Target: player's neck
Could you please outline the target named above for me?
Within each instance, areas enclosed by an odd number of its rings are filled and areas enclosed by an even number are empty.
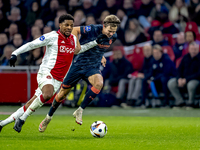
[[[58,31],[61,33],[63,37],[68,38],[71,34],[68,36],[67,36],[62,32],[61,31],[61,30]]]

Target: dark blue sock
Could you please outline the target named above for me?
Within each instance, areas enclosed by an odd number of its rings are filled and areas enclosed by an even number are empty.
[[[97,96],[100,91],[100,90],[95,89],[97,88],[92,87],[86,94],[84,99],[82,103],[81,104],[81,108],[85,109],[90,102]]]
[[[55,97],[54,100],[52,104],[48,113],[49,116],[53,116],[54,113],[61,103],[60,103],[55,100]]]

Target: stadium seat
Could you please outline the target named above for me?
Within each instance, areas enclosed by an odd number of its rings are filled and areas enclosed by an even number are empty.
[[[163,50],[164,53],[168,54],[171,60],[174,61],[175,59],[175,55],[172,48],[169,46],[162,46]]]
[[[151,27],[157,27],[161,26],[161,25],[160,21],[156,20],[153,20],[151,23]]]
[[[187,22],[185,30],[185,32],[190,31],[192,31],[196,33],[197,34],[199,34],[198,27],[196,23],[194,22]]]
[[[196,34],[196,40],[200,41],[200,34],[198,34],[200,33]]]
[[[175,42],[173,38],[172,34],[163,34],[165,40],[167,40],[170,45],[172,46],[176,43]]]
[[[186,48],[182,50],[182,56],[186,55],[189,51],[189,47],[186,47]]]
[[[183,57],[181,57],[177,59],[176,62],[176,68],[178,68],[180,64]]]
[[[111,92],[113,93],[117,93],[118,91],[118,86],[114,86],[112,87],[111,88]]]
[[[134,69],[137,70],[141,70],[141,69],[143,65],[144,57],[142,49],[142,47],[136,47],[133,49],[133,53],[126,56],[126,57],[132,64]]]

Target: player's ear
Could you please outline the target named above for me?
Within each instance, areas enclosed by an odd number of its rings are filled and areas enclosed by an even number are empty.
[[[61,23],[59,23],[59,27],[61,28]]]

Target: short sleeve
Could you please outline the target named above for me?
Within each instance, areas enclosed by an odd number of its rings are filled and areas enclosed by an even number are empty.
[[[86,35],[92,30],[92,26],[90,25],[86,26],[80,26],[81,34],[82,35]]]

